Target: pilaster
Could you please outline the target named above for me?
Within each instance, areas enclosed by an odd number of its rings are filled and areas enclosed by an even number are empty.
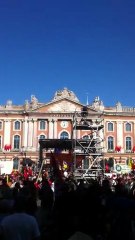
[[[4,147],[6,143],[7,144],[12,144],[10,142],[11,128],[11,120],[7,119],[6,119],[4,121]]]

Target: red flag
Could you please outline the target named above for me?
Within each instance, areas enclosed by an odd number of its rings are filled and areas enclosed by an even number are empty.
[[[7,150],[11,150],[11,144],[5,144],[4,149],[4,150],[9,151]]]

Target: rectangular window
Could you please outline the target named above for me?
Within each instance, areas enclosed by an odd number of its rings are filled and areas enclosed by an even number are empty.
[[[126,151],[132,150],[131,149],[131,137],[127,137],[126,140]]]
[[[109,121],[108,126],[108,131],[113,131],[113,123],[110,123]]]
[[[14,137],[14,149],[19,149],[20,147],[20,136],[16,135]]]
[[[114,150],[114,141],[113,137],[109,136],[111,137],[108,137],[108,150]]]
[[[126,132],[131,132],[131,124],[130,123],[126,123]]]
[[[20,121],[16,121],[14,125],[14,129],[16,130],[20,130]]]
[[[41,130],[45,130],[46,126],[46,124],[45,120],[41,120],[39,123],[39,129]]]

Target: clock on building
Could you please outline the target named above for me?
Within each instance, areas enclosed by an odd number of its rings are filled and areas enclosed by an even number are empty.
[[[68,127],[68,121],[62,121],[61,123],[61,127],[66,128]]]

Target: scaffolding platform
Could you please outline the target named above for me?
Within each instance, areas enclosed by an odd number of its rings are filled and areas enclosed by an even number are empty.
[[[99,175],[104,172],[100,164],[100,162],[103,158],[103,127],[104,127],[103,123],[103,119],[101,118],[101,114],[97,113],[95,114],[97,114],[96,118],[90,114],[87,108],[88,107],[85,107],[85,111],[81,112],[75,112],[73,115],[72,125],[71,128],[72,130],[71,135],[71,139],[40,139],[39,142],[40,147],[39,156],[39,161],[42,162],[44,158],[43,155],[44,148],[46,152],[47,151],[54,152],[54,153],[58,151],[65,152],[65,153],[70,152],[72,155],[73,167],[73,171],[75,178],[89,178],[93,176],[97,177]],[[78,158],[79,160],[79,165],[80,163],[80,158],[81,160],[81,171],[80,169],[78,173]],[[94,171],[92,168],[95,168],[93,167],[97,166]],[[84,131],[86,133],[83,135]]]

